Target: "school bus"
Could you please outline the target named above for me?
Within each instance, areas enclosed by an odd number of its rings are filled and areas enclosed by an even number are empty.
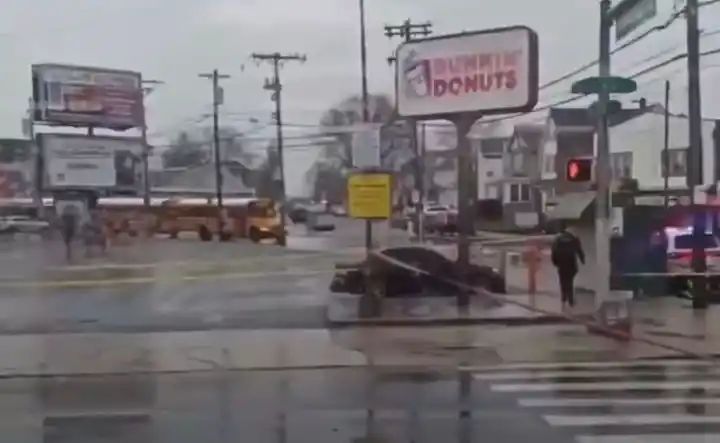
[[[268,238],[280,241],[282,235],[279,216],[273,200],[262,198],[229,198],[223,199],[223,211],[219,215],[216,199],[212,198],[170,198],[163,202],[158,216],[157,232],[169,234],[171,238],[177,238],[181,232],[195,232],[202,241],[211,241],[214,235],[223,238],[249,238],[255,242]]]

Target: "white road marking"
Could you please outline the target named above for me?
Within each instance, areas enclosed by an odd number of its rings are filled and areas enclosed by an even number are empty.
[[[635,415],[619,414],[617,415],[544,415],[543,417],[551,426],[562,427],[603,426],[626,426],[649,425],[703,424],[720,424],[720,416],[705,416],[686,414],[641,414]]]
[[[628,368],[613,370],[583,370],[561,371],[534,371],[512,372],[486,373],[474,374],[475,379],[487,381],[520,380],[536,380],[560,378],[564,377],[581,379],[586,378],[592,379],[601,377],[614,378],[626,378],[630,376],[666,376],[670,377],[685,376],[720,375],[720,368],[708,367],[701,372],[687,369],[676,369],[672,368],[667,371],[640,370],[631,372]]]
[[[523,407],[533,408],[552,407],[596,407],[619,406],[674,406],[697,405],[720,405],[720,398],[687,398],[679,397],[665,398],[661,397],[659,398],[573,398],[569,399],[563,398],[523,398],[518,400],[518,404]]]
[[[517,392],[572,391],[602,391],[645,390],[667,390],[672,389],[676,390],[693,389],[712,389],[716,390],[720,389],[720,381],[716,380],[708,381],[701,381],[696,380],[692,381],[645,382],[641,381],[613,382],[579,383],[530,383],[508,384],[495,384],[491,385],[491,390],[497,392]]]
[[[636,360],[622,361],[600,362],[569,362],[521,363],[493,366],[466,366],[461,368],[462,370],[471,371],[478,373],[489,372],[494,372],[506,370],[539,370],[556,369],[561,370],[565,368],[618,368],[647,367],[686,367],[709,366],[717,365],[717,362],[706,360],[693,360],[671,359],[669,360]]]
[[[720,434],[650,434],[648,435],[624,435],[602,436],[583,435],[575,437],[578,443],[715,443],[720,441]]]

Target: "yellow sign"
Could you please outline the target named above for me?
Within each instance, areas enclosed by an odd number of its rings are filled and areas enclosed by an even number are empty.
[[[350,216],[354,218],[371,219],[386,219],[391,217],[391,175],[386,173],[354,173],[348,179],[348,211]]]

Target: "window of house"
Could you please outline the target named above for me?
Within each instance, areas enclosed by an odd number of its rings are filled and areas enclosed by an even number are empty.
[[[486,197],[490,199],[498,199],[499,197],[499,189],[497,185],[488,185],[486,189],[487,194]]]
[[[667,151],[669,156],[669,177],[684,177],[687,173],[687,148],[681,149],[670,149]],[[663,178],[667,176],[665,165],[666,154],[664,150],[661,154],[661,169]]]
[[[620,153],[611,153],[611,164],[612,174],[613,178],[617,179],[628,178],[632,178],[632,167],[633,159],[632,152],[624,152]]]
[[[522,174],[523,172],[523,157],[522,153],[514,153],[511,158],[512,160],[512,168],[513,174]]]
[[[530,186],[527,184],[510,184],[510,202],[525,202],[530,200]]]
[[[546,154],[544,157],[544,161],[543,172],[547,174],[550,174],[555,173],[555,155],[551,154]]]

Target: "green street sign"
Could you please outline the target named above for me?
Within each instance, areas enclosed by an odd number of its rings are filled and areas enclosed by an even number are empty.
[[[597,94],[603,91],[610,93],[616,93],[623,94],[635,92],[637,89],[637,83],[633,80],[628,78],[615,76],[611,76],[607,77],[589,77],[573,83],[571,91],[572,93],[589,95],[590,94]]]

